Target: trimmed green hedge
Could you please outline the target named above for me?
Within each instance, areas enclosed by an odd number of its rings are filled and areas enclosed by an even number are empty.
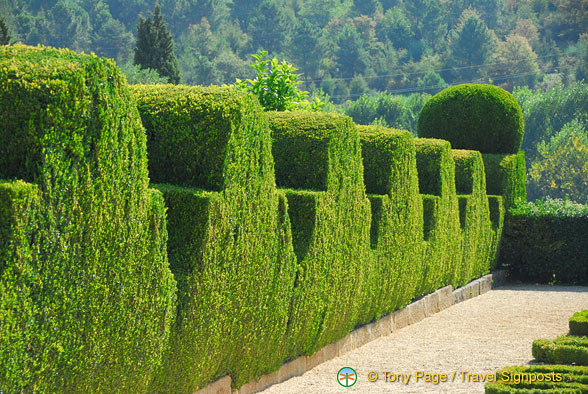
[[[534,365],[532,366],[519,366],[502,368],[496,372],[496,382],[486,384],[485,389],[485,394],[583,394],[588,393],[588,368],[583,366],[551,365]],[[539,381],[542,377],[544,381]]]
[[[424,195],[423,199],[425,247],[423,260],[425,264],[423,277],[415,295],[421,295],[429,293],[440,287],[453,283],[460,275],[461,252],[462,240],[459,216],[459,204],[455,187],[455,166],[449,142],[443,140],[415,138],[417,166],[420,193]]]
[[[371,244],[374,251],[375,265],[367,282],[372,284],[374,293],[363,308],[367,312],[366,319],[374,319],[391,312],[408,304],[414,296],[416,284],[423,274],[422,254],[423,242],[422,204],[419,194],[414,137],[408,132],[373,126],[359,126],[364,172],[364,180],[371,204],[372,219],[371,226]]]
[[[474,278],[479,277],[489,272],[490,267],[494,267],[497,255],[496,250],[500,234],[500,230],[492,228],[489,203],[486,193],[486,186],[484,164],[480,152],[465,150],[452,150],[452,154],[455,165],[455,179],[459,202],[460,221],[462,230],[462,259],[453,284],[461,286]]]
[[[64,392],[73,393],[104,392],[120,393],[145,391],[151,376],[160,363],[173,318],[176,285],[167,263],[164,209],[160,193],[148,189],[146,140],[135,105],[122,74],[111,60],[64,50],[15,45],[0,47],[0,178],[25,180],[2,182],[1,187],[0,254],[2,258],[0,290],[0,392]]]
[[[586,240],[588,233],[588,207],[557,200],[549,200],[545,202],[538,201],[534,203],[519,203],[510,209],[505,227],[500,256],[500,263],[508,269],[509,275],[519,280],[544,283],[588,284],[588,244]]]
[[[0,179],[0,207],[0,392],[192,392],[217,378],[230,373],[235,389],[301,354],[309,354],[349,333],[352,329],[403,306],[415,298],[449,284],[457,287],[487,272],[494,259],[505,214],[501,196],[486,196],[483,160],[479,152],[452,150],[448,141],[412,138],[409,132],[372,126],[357,128],[347,116],[325,113],[264,113],[255,97],[228,87],[194,87],[171,85],[134,86],[129,90],[112,61],[62,50],[13,46],[0,49],[0,93],[1,119]],[[496,162],[497,173],[508,168],[495,194],[519,197],[520,157],[515,155],[516,172],[505,155]],[[157,190],[148,189],[149,174]]]
[[[463,84],[445,89],[434,96],[424,105],[419,115],[417,129],[419,137],[444,139],[450,142],[453,148],[477,150],[483,153],[516,153],[519,149],[523,140],[524,124],[521,107],[510,93],[498,86],[479,84]]]
[[[482,154],[486,175],[487,194],[491,195],[502,195],[506,209],[521,201],[526,201],[526,177],[525,156],[523,151],[520,151],[516,154],[511,155],[493,154]]]
[[[168,208],[170,265],[178,281],[178,305],[177,316],[164,366],[150,388],[154,392],[192,392],[218,377],[230,373],[235,389],[263,373],[271,372],[280,366],[286,354],[284,339],[296,269],[286,199],[275,188],[271,151],[271,139],[266,117],[255,97],[228,87],[193,87],[170,85],[133,86],[141,116],[147,128],[148,145],[155,181],[186,185],[191,187],[159,185]]]
[[[311,354],[322,346],[336,341],[345,335],[359,322],[368,318],[368,314],[362,310],[373,288],[366,281],[373,266],[373,258],[370,252],[370,206],[364,190],[360,142],[356,127],[349,117],[334,114],[306,112],[288,113],[268,113],[272,130],[272,149],[275,162],[277,184],[289,188],[286,192],[290,209],[294,246],[298,256],[298,272],[292,301],[286,341],[289,345],[288,357],[294,357],[300,354]],[[313,189],[317,191],[292,190],[302,188]]]
[[[559,337],[552,341],[544,339],[534,340],[532,348],[532,353],[535,358],[540,361],[552,364],[565,364],[588,365],[588,338],[584,337],[564,336]]]
[[[588,336],[588,310],[582,310],[584,311],[577,312],[569,319],[569,323],[570,333],[573,335],[584,336]]]

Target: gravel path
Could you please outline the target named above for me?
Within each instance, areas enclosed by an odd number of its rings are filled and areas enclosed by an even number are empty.
[[[533,340],[539,338],[553,338],[568,332],[568,319],[574,312],[588,308],[588,287],[539,286],[531,285],[513,285],[496,289],[477,297],[453,306],[424,320],[369,343],[358,349],[320,365],[301,376],[293,378],[264,390],[263,394],[294,393],[456,393],[472,394],[484,392],[484,383],[462,381],[493,372],[500,367],[532,363],[531,345]],[[337,372],[344,367],[351,367],[357,372],[358,380],[352,387],[342,387],[337,382]],[[416,383],[417,370],[427,374],[446,374],[448,382],[435,384],[424,382],[425,375]],[[393,381],[399,374],[411,375],[408,384]],[[367,380],[367,373],[376,370],[379,378],[374,383]],[[387,382],[383,371],[389,371]],[[463,375],[462,370],[471,375]],[[455,371],[455,379],[451,381]]]

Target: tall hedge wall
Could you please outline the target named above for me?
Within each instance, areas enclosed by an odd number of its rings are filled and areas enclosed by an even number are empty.
[[[409,132],[376,127],[356,127],[349,117],[325,113],[264,113],[255,97],[228,87],[194,87],[171,85],[134,86],[129,90],[112,61],[68,51],[20,46],[0,47],[0,137],[0,250],[0,392],[134,392],[189,393],[228,373],[235,388],[277,368],[284,361],[337,341],[355,327],[403,306],[413,299],[447,284],[458,286],[488,271],[494,259],[504,216],[503,195],[508,204],[524,197],[524,156],[482,155],[478,152],[452,150],[447,140],[413,139]],[[148,189],[149,176],[156,189]]]
[[[462,231],[462,260],[457,271],[454,284],[459,285],[465,284],[472,279],[483,275],[488,272],[491,265],[493,266],[496,258],[495,248],[499,239],[497,231],[493,229],[490,214],[489,200],[486,194],[486,183],[484,165],[480,152],[467,150],[451,150],[456,170],[455,179],[459,202],[460,220]]]
[[[63,50],[16,45],[0,47],[0,179],[11,179],[0,184],[0,254],[2,258],[0,287],[0,392],[66,392],[71,393],[144,391],[155,369],[160,363],[172,320],[176,285],[167,263],[164,209],[160,194],[148,189],[146,141],[134,101],[120,72],[110,60]]]
[[[358,126],[362,148],[362,156],[364,167],[364,180],[370,201],[372,214],[371,233],[371,245],[374,252],[375,263],[369,279],[373,294],[363,308],[367,313],[367,319],[373,319],[406,305],[414,297],[416,284],[423,274],[422,254],[423,242],[422,204],[419,192],[414,138],[410,132],[372,126]]]
[[[151,387],[152,392],[191,392],[217,377],[230,373],[235,387],[278,367],[284,359],[283,338],[286,327],[296,266],[292,245],[286,199],[278,193],[275,186],[270,134],[265,115],[254,97],[227,87],[194,87],[170,85],[133,86],[140,114],[146,127],[153,181],[162,183],[156,187],[163,192],[168,211],[169,229],[169,256],[171,268],[178,280],[178,306],[176,323],[163,369]]]
[[[370,205],[365,193],[359,136],[355,126],[349,117],[326,113],[295,112],[291,113],[269,113],[273,144],[272,148],[276,170],[276,184],[289,188],[286,193],[290,207],[294,247],[298,255],[298,271],[292,301],[286,341],[289,345],[288,355],[309,354],[326,344],[334,342],[345,335],[356,325],[362,314],[361,307],[366,296],[364,279],[373,262],[369,252],[370,216]],[[311,187],[314,191],[294,190]]]
[[[459,205],[456,193],[455,182],[455,164],[452,156],[450,143],[443,140],[419,138],[415,140],[420,193],[423,194],[425,233],[427,239],[424,252],[425,270],[422,280],[417,292],[418,295],[429,293],[444,285],[452,283],[458,274],[459,264],[461,260],[461,237],[459,217]]]

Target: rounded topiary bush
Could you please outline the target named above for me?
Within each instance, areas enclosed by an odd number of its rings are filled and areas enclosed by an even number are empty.
[[[516,153],[521,146],[524,130],[523,114],[520,106],[514,97],[504,89],[492,85],[478,84],[464,84],[445,89],[433,97],[426,103],[421,111],[418,121],[418,133],[419,137],[444,139],[450,141],[452,148],[477,150],[483,153]]]

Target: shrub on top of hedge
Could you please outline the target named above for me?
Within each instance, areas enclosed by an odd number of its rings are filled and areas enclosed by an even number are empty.
[[[424,106],[420,113],[417,128],[419,137],[436,138],[448,140],[454,149],[464,149],[477,150],[483,153],[516,153],[521,146],[524,130],[524,123],[521,107],[510,93],[503,89],[493,85],[477,84],[464,84],[448,88],[433,96]]]
[[[161,193],[148,189],[146,140],[139,116],[123,76],[112,60],[57,49],[16,45],[0,47],[0,178],[26,180],[3,182],[1,187],[0,254],[3,258],[0,283],[0,392],[113,392],[145,392],[151,376],[160,363],[174,315],[176,284],[167,263],[165,214]]]

